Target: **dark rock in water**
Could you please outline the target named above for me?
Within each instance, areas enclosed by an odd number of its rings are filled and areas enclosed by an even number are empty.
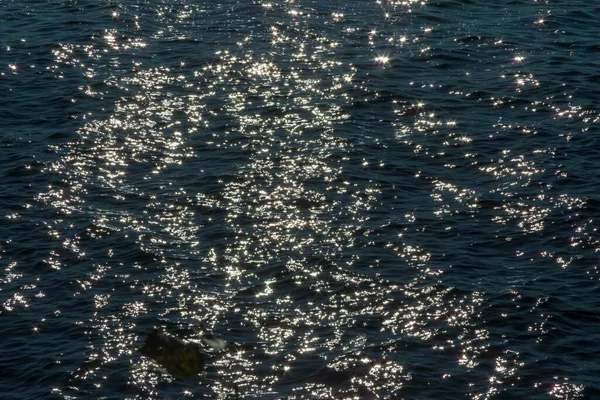
[[[146,334],[145,344],[138,350],[144,355],[151,358],[157,362],[162,366],[170,373],[177,376],[186,378],[196,376],[202,372],[204,368],[204,358],[198,345],[194,343],[187,343],[180,339],[163,333],[155,329]]]

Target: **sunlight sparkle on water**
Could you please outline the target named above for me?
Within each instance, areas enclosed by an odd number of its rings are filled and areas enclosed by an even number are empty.
[[[522,63],[530,60],[491,35],[484,39],[468,24],[452,46],[463,46],[474,59],[491,46],[502,70],[492,69],[494,89],[481,96],[470,84],[488,85],[474,62],[450,71],[465,80],[456,87],[426,74],[436,65],[441,36],[450,34],[436,25],[423,25],[417,0],[380,0],[377,7],[358,5],[300,7],[298,1],[234,4],[181,2],[131,20],[131,8],[101,13],[110,25],[96,29],[87,44],[63,43],[52,48],[54,76],[72,81],[73,71],[82,74],[76,106],[90,101],[91,107],[80,116],[71,138],[54,140],[56,156],[39,168],[52,179],[35,199],[57,215],[55,221],[41,226],[46,240],[57,245],[39,258],[44,274],[67,277],[75,301],[94,311],[76,322],[84,328],[85,363],[72,374],[73,387],[104,387],[114,367],[132,365],[129,382],[141,396],[157,395],[175,379],[136,353],[143,329],[159,326],[193,340],[192,328],[202,327],[249,344],[241,351],[210,356],[209,385],[198,385],[217,394],[248,393],[248,397],[273,396],[281,382],[297,381],[298,398],[402,397],[400,391],[413,380],[416,353],[419,374],[430,372],[454,385],[472,382],[473,398],[493,397],[523,365],[520,354],[504,345],[496,329],[480,322],[497,312],[488,301],[499,299],[498,317],[511,324],[510,295],[473,291],[495,277],[480,261],[481,249],[493,241],[513,247],[527,233],[535,241],[556,215],[564,218],[566,248],[599,247],[590,238],[597,233],[592,219],[577,219],[577,213],[588,205],[586,197],[565,194],[563,182],[540,184],[580,173],[564,167],[560,147],[534,143],[523,151],[515,140],[551,140],[544,123],[580,118],[581,126],[563,133],[572,138],[598,120],[598,114],[569,97],[557,105],[514,102],[535,90],[540,81],[521,64],[506,67],[507,62]],[[54,299],[54,290],[21,286],[3,302],[3,312],[17,312]],[[570,270],[577,265],[576,254],[563,254],[547,247],[541,254],[542,262]],[[549,396],[568,398],[578,387],[556,376]],[[526,326],[528,334],[548,334],[551,324],[546,312]],[[516,265],[532,259],[532,252],[520,247],[504,251]],[[23,268],[14,266],[4,271],[6,283],[20,279]],[[196,396],[197,386],[176,385],[177,396]],[[51,330],[28,321],[23,330],[28,333]],[[546,121],[529,118],[531,110],[548,110]],[[361,6],[366,14],[374,8],[377,19],[359,20]],[[75,262],[85,267],[83,275],[70,279]],[[491,226],[488,241],[476,237],[484,226]],[[512,269],[492,258],[496,272]],[[545,31],[530,24],[539,14],[524,24],[541,36]],[[11,59],[8,72],[28,63]],[[445,103],[448,90],[461,101]],[[527,117],[508,118],[520,107]],[[252,7],[259,9],[257,20],[247,16]],[[499,118],[486,126],[486,112]],[[451,168],[468,172],[454,178]],[[9,213],[9,222],[23,218]],[[360,51],[367,39],[372,48]]]
[[[385,66],[390,64],[390,57],[383,55],[379,55],[381,56],[378,56],[374,59],[376,63],[377,63],[382,66]]]

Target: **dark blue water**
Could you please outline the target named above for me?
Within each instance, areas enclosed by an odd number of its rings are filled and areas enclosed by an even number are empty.
[[[0,398],[5,399],[88,399],[279,398],[332,399],[600,399],[600,240],[599,39],[597,30],[600,8],[594,1],[315,1],[189,1],[0,0]],[[200,332],[213,332],[241,347],[230,353],[206,352],[206,371],[196,379],[183,379],[164,372],[137,351],[150,328],[158,328],[193,342]]]

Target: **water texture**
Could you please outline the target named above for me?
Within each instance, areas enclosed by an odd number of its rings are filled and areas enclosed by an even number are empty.
[[[597,27],[600,8],[594,1],[444,1],[232,0],[24,1],[0,0],[0,374],[1,399],[164,399],[205,398],[235,399],[600,399],[600,240],[599,39]],[[196,378],[173,377],[139,352],[145,332],[155,327],[191,341],[208,331],[238,345],[233,352],[206,351],[206,370]]]

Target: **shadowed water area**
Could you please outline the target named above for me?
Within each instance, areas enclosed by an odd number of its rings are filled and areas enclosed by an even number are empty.
[[[600,399],[600,244],[599,35],[600,5],[582,1],[247,0],[0,1],[0,398],[5,399],[280,399]],[[171,334],[180,350],[200,348],[205,368],[200,375],[184,378],[166,370],[140,351],[146,333],[154,328]],[[235,344],[227,351],[204,349],[198,338],[206,332]]]

